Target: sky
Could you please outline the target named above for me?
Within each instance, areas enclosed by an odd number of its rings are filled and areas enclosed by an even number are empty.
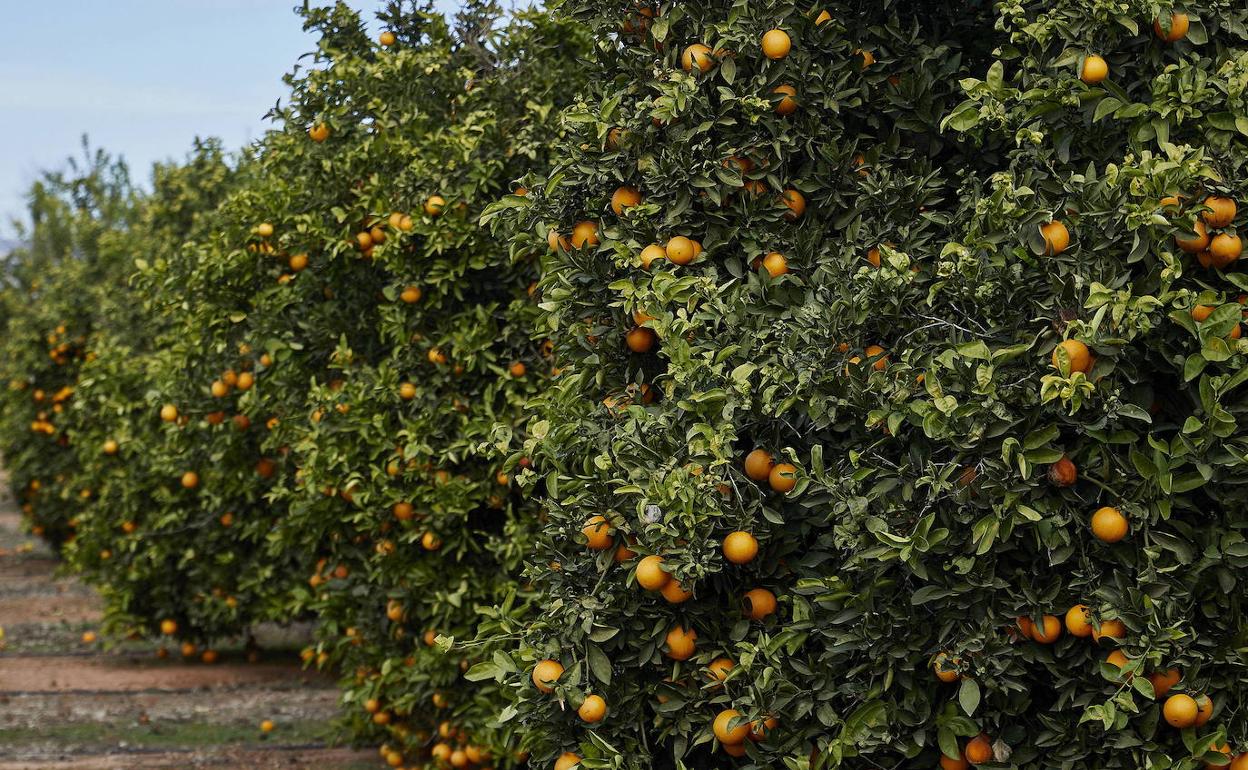
[[[316,43],[293,10],[300,0],[0,0],[3,21],[0,25],[0,241],[14,234],[10,219],[24,216],[23,192],[45,168],[60,168],[68,155],[80,156],[81,137],[86,133],[92,145],[125,157],[135,181],[145,184],[153,161],[183,158],[196,136],[221,138],[231,150],[259,137],[267,126],[262,116],[286,93],[280,78]],[[347,0],[377,30],[374,12],[383,6],[383,0]],[[439,9],[449,13],[459,6],[459,0],[435,0]],[[313,0],[313,6],[330,0]]]

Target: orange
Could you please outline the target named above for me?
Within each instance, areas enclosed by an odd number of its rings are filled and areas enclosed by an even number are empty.
[[[1091,368],[1092,363],[1090,350],[1086,344],[1077,340],[1069,339],[1061,342],[1054,350],[1052,356],[1052,366],[1062,372],[1061,355],[1063,351],[1069,363],[1069,372],[1072,374],[1076,372],[1087,373]]]
[[[176,420],[178,416],[178,411],[176,407],[167,403],[160,409],[160,417],[162,421],[168,422],[172,422]]]
[[[1198,323],[1205,321],[1211,314],[1215,308],[1215,306],[1209,305],[1196,305],[1190,312],[1191,317]]]
[[[379,43],[383,46],[392,46],[396,41],[396,37],[393,32],[387,30],[382,32],[379,37]]]
[[[1228,770],[1248,770],[1248,753],[1243,753],[1238,755],[1233,759],[1228,767]]]
[[[275,728],[275,724],[270,720],[263,720],[260,724],[260,728],[263,733],[268,733],[272,732]]]
[[[932,665],[935,674],[938,679],[943,682],[948,683],[959,680],[962,677],[957,669],[960,665],[962,661],[946,652],[942,652],[937,654],[933,660]]]
[[[1177,694],[1169,697],[1165,702],[1163,708],[1163,714],[1165,719],[1171,726],[1182,729],[1196,725],[1199,710],[1197,703],[1191,696],[1184,694]]]
[[[1182,677],[1181,672],[1176,668],[1171,668],[1150,673],[1147,677],[1152,684],[1154,689],[1155,697],[1159,699],[1166,696],[1173,687],[1178,684]]]
[[[968,770],[970,765],[964,755],[954,758],[949,757],[942,754],[939,762],[941,770]]]
[[[199,478],[197,473],[193,471],[186,471],[181,477],[180,481],[183,488],[188,489],[195,489],[199,484]]]
[[[704,44],[696,43],[686,47],[681,56],[681,66],[687,72],[691,72],[695,65],[700,72],[706,72],[714,66],[714,60],[711,49]]]
[[[1092,637],[1094,641],[1098,642],[1103,638],[1107,638],[1120,639],[1125,637],[1126,633],[1126,629],[1125,625],[1121,620],[1115,619],[1110,619],[1102,621],[1093,627]]]
[[[992,761],[994,757],[994,753],[991,745],[991,741],[986,734],[981,734],[970,740],[965,747],[964,754],[968,762],[976,765],[986,763]]]
[[[1074,484],[1077,480],[1078,475],[1076,466],[1068,457],[1062,456],[1059,460],[1050,466],[1048,472],[1048,477],[1051,483],[1059,487],[1068,487]]]
[[[671,604],[679,604],[689,600],[693,595],[691,591],[685,590],[678,580],[672,579],[659,589],[660,594]]]
[[[178,627],[176,621],[169,619],[161,620],[160,627],[161,634],[166,635],[173,635],[177,633]]]
[[[663,557],[656,555],[651,555],[645,557],[638,562],[636,569],[636,580],[639,586],[648,590],[659,590],[671,580],[671,575],[662,569]]]
[[[523,377],[527,371],[526,365],[522,362],[513,362],[509,368],[509,372],[512,377],[519,378]]]
[[[831,14],[826,10],[821,10],[815,19],[815,23],[817,27],[832,20]]]
[[[761,47],[764,54],[773,61],[777,61],[786,57],[791,49],[791,40],[788,34],[778,29],[773,29],[765,32],[761,39]]]
[[[581,757],[571,752],[565,752],[556,759],[552,770],[571,770],[571,768],[578,766],[581,761]]]
[[[422,534],[421,543],[424,550],[433,551],[440,549],[442,542],[440,538],[433,532],[426,532]]]
[[[308,129],[308,135],[314,142],[319,143],[324,142],[329,136],[330,132],[328,126],[323,123],[317,123]]]
[[[802,217],[806,208],[806,200],[800,191],[791,188],[786,190],[782,194],[782,201],[789,210],[784,216],[786,220],[792,222]]]
[[[202,662],[209,665],[214,664],[218,659],[218,653],[214,650],[209,649],[204,651],[201,656]]]
[[[250,372],[243,372],[237,376],[237,386],[240,391],[247,391],[254,385],[254,375]]]
[[[1198,727],[1205,725],[1211,719],[1214,709],[1214,703],[1208,695],[1201,694],[1195,697],[1195,701],[1198,710],[1194,725]]]
[[[1117,649],[1110,652],[1106,658],[1106,662],[1120,669],[1121,669],[1130,663],[1130,659],[1120,650]]]
[[[421,299],[423,292],[418,286],[406,286],[399,295],[402,302],[409,304],[413,304],[417,302]]]
[[[764,257],[761,265],[773,279],[780,276],[788,273],[787,259],[778,252],[771,252]]]
[[[650,351],[653,347],[657,339],[657,335],[654,330],[647,327],[635,327],[626,333],[626,342],[628,347],[632,352],[639,353],[645,353]]]
[[[779,94],[780,98],[775,107],[775,113],[782,115],[788,115],[793,113],[797,109],[798,105],[796,98],[797,90],[791,85],[783,84],[774,88],[772,94]]]
[[[1099,509],[1094,513],[1091,522],[1091,526],[1094,536],[1103,542],[1110,543],[1115,543],[1120,541],[1127,535],[1129,528],[1128,520],[1118,509],[1106,506]]]
[[[707,667],[709,679],[718,682],[723,682],[735,666],[735,663],[730,659],[723,656],[712,661]]]
[[[102,449],[103,453],[107,455],[114,455],[118,452],[119,446],[115,440],[109,439],[104,442]]]
[[[778,726],[779,722],[778,718],[774,716],[768,716],[762,719],[756,720],[750,724],[750,739],[754,741],[760,741],[765,740],[769,732],[773,730]]]
[[[1153,26],[1154,31],[1157,37],[1167,42],[1175,42],[1184,38],[1187,34],[1189,27],[1189,19],[1187,15],[1183,13],[1173,13],[1170,18],[1168,27],[1168,31],[1162,27],[1161,18],[1155,19]]]
[[[595,694],[587,696],[576,712],[584,722],[592,724],[600,722],[605,716],[607,708],[607,704],[603,698]]]
[[[681,661],[686,660],[693,656],[696,650],[697,632],[692,629],[686,629],[677,624],[668,632],[665,638],[668,649],[667,655],[670,659]]]
[[[1050,644],[1056,642],[1060,636],[1062,631],[1062,623],[1056,616],[1050,615],[1044,615],[1040,624],[1034,625],[1032,633],[1032,637],[1036,642],[1044,644]]]
[[[746,616],[752,620],[762,620],[776,611],[777,603],[775,595],[769,590],[762,588],[753,588],[743,596],[743,605]]]
[[[734,531],[724,538],[722,549],[725,558],[731,563],[740,565],[750,563],[756,556],[759,549],[758,541],[751,533],[743,531]]]
[[[1214,261],[1215,265],[1222,267],[1238,259],[1243,250],[1241,237],[1227,233],[1219,233],[1210,241],[1208,250]]]
[[[1069,247],[1070,237],[1067,227],[1060,221],[1051,221],[1041,226],[1041,232],[1045,245],[1044,255],[1054,256],[1062,253]]]
[[[573,248],[579,249],[585,246],[593,247],[599,244],[598,226],[596,222],[587,220],[578,222],[573,226],[571,241]]]
[[[394,516],[401,521],[407,521],[412,519],[414,515],[414,509],[411,503],[407,502],[398,502],[393,505],[392,510]]]
[[[546,693],[553,693],[554,685],[563,674],[564,668],[557,660],[547,659],[538,662],[532,671],[532,680],[539,691]]]
[[[881,255],[878,247],[872,247],[867,253],[866,259],[873,267],[878,268],[881,266]]]
[[[440,215],[446,203],[445,199],[439,195],[432,195],[426,201],[423,207],[424,211],[428,216],[435,217]]]
[[[399,387],[399,395],[402,400],[412,400],[417,394],[417,390],[414,384],[410,382],[402,382]]]
[[[1218,229],[1227,227],[1231,225],[1237,213],[1237,205],[1233,199],[1219,196],[1210,196],[1204,200],[1203,204],[1208,210],[1201,213],[1201,219],[1211,228]]]
[[[686,265],[693,261],[697,254],[692,240],[684,236],[675,236],[669,240],[665,248],[665,256],[673,263],[679,265]]]
[[[863,50],[860,49],[853,52],[856,55],[860,56],[862,59],[861,69],[866,69],[875,63],[875,57],[871,51]]]
[[[1073,636],[1083,638],[1092,636],[1093,630],[1089,608],[1082,604],[1076,604],[1067,611],[1065,618],[1066,630]]]
[[[582,528],[582,533],[587,537],[587,546],[590,550],[601,551],[611,547],[613,540],[609,533],[610,525],[602,515],[595,515],[590,517]]]
[[[755,449],[746,456],[744,464],[744,469],[747,476],[755,481],[768,480],[775,463],[770,453],[762,449]]]
[[[797,468],[791,464],[785,463],[780,463],[773,466],[769,474],[768,480],[772,490],[784,494],[789,492],[796,486],[797,480],[796,476]]]
[[[880,357],[873,363],[873,368],[877,371],[883,371],[887,367],[889,360],[885,353],[884,349],[878,345],[871,345],[866,347],[864,352],[868,357],[873,358]]]
[[[1205,250],[1210,245],[1210,237],[1204,222],[1197,219],[1191,233],[1183,232],[1175,236],[1176,243],[1181,250],[1188,253],[1197,253]]]
[[[270,223],[264,222],[257,226],[256,231],[259,236],[263,238],[271,237],[274,233],[274,226]]]
[[[724,709],[716,716],[713,723],[713,731],[717,739],[722,743],[728,745],[734,745],[743,743],[749,735],[750,727],[748,720],[741,719],[741,713],[735,709]]]
[[[611,208],[617,216],[622,216],[625,209],[631,207],[639,205],[642,201],[642,197],[640,193],[635,187],[629,186],[621,186],[615,190],[611,197],[610,204]]]
[[[1097,84],[1105,80],[1108,75],[1108,66],[1105,60],[1101,56],[1093,54],[1086,57],[1083,64],[1080,75],[1081,80],[1088,84]]]
[[[666,258],[666,253],[665,249],[657,244],[650,244],[641,251],[639,258],[641,260],[643,269],[649,270],[652,263],[657,259]]]

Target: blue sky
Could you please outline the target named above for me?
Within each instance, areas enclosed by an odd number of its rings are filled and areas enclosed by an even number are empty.
[[[43,168],[60,166],[66,156],[79,154],[80,138],[85,132],[94,145],[125,156],[137,181],[145,182],[152,161],[183,157],[195,136],[218,136],[232,149],[258,137],[266,129],[262,116],[285,93],[280,78],[314,43],[293,11],[300,0],[18,0],[4,3],[4,19],[0,26],[0,238],[12,235],[11,217],[24,215],[22,194]],[[383,6],[382,0],[347,0],[376,28],[373,12]],[[459,0],[436,0],[440,9],[453,12]]]

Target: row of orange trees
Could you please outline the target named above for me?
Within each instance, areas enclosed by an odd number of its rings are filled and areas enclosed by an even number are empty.
[[[311,67],[294,72],[277,128],[234,164],[206,143],[182,166],[159,168],[151,193],[133,193],[123,173],[103,161],[38,186],[29,248],[15,257],[5,298],[7,391],[0,442],[30,522],[106,593],[112,630],[177,638],[192,655],[262,619],[316,618],[319,635],[307,664],[341,670],[347,719],[393,766],[684,767],[1198,768],[1248,765],[1243,584],[1248,555],[1242,492],[1248,449],[1238,432],[1248,360],[1241,329],[1248,280],[1238,271],[1248,129],[1248,9],[1223,0],[852,2],[565,3],[503,19],[490,3],[469,2],[453,23],[404,2],[387,6],[376,41],[345,6],[304,12],[322,39]]]

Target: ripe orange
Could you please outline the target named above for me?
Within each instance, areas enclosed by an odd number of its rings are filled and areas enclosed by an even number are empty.
[[[414,515],[414,509],[411,503],[403,501],[393,504],[392,511],[394,516],[401,521],[407,521],[412,519]]]
[[[775,112],[781,115],[788,115],[793,113],[797,109],[798,105],[796,98],[797,90],[791,85],[783,84],[774,88],[772,93],[781,95],[779,99],[776,103]]]
[[[1159,699],[1166,696],[1173,687],[1178,684],[1182,677],[1181,672],[1176,668],[1171,668],[1150,673],[1147,677],[1152,684],[1154,689],[1155,697]]]
[[[815,24],[817,27],[832,20],[831,14],[826,10],[821,10],[815,20]]]
[[[1127,535],[1129,527],[1128,520],[1118,509],[1106,506],[1099,509],[1094,513],[1091,522],[1091,526],[1094,536],[1103,542],[1110,543],[1115,543],[1120,541]]]
[[[690,73],[695,66],[701,72],[706,72],[714,66],[714,58],[709,47],[703,44],[695,43],[685,48],[681,56],[682,69]]]
[[[948,683],[959,680],[961,676],[958,670],[957,670],[961,663],[960,659],[951,655],[947,652],[940,652],[934,658],[932,662],[933,671],[938,679],[943,682]]]
[[[743,596],[743,606],[746,616],[752,620],[762,620],[776,612],[777,606],[776,596],[770,591],[762,587],[752,589]]]
[[[1103,638],[1123,639],[1126,634],[1126,629],[1125,625],[1121,620],[1115,619],[1101,620],[1101,622],[1093,627],[1092,637],[1094,641],[1098,642]]]
[[[119,451],[119,446],[117,441],[110,439],[104,442],[102,450],[105,455],[114,455]]]
[[[717,739],[722,743],[728,745],[734,745],[743,743],[749,735],[750,727],[748,720],[741,719],[741,713],[735,709],[724,709],[716,716],[713,723],[713,731]]]
[[[876,62],[875,57],[871,51],[859,49],[854,51],[854,55],[859,55],[862,59],[861,68],[865,70]]]
[[[591,694],[587,696],[577,711],[578,714],[583,721],[587,723],[594,724],[602,721],[605,716],[607,708],[605,700],[600,696]]]
[[[1086,57],[1083,64],[1080,75],[1081,80],[1088,84],[1097,84],[1105,80],[1108,75],[1108,66],[1105,60],[1101,56],[1093,54]]]
[[[1052,356],[1052,366],[1062,372],[1061,357],[1063,351],[1069,363],[1069,372],[1072,374],[1076,372],[1087,373],[1092,368],[1091,353],[1086,344],[1078,340],[1069,339],[1061,342],[1054,350]]]
[[[1177,694],[1169,697],[1165,702],[1163,708],[1163,714],[1165,719],[1171,726],[1182,729],[1196,725],[1199,710],[1197,703],[1191,696],[1184,694]]]
[[[1157,37],[1167,42],[1175,42],[1184,38],[1187,34],[1189,27],[1189,19],[1187,15],[1183,13],[1173,13],[1169,19],[1168,32],[1162,25],[1162,20],[1159,18],[1154,21],[1153,28]]]
[[[669,240],[665,248],[665,255],[673,264],[682,265],[690,264],[696,256],[698,252],[695,248],[693,241],[685,236],[675,236]]]
[[[406,400],[412,400],[417,394],[417,390],[414,384],[410,382],[404,382],[400,384],[398,392],[401,399]]]
[[[806,208],[806,200],[801,192],[793,188],[789,188],[782,193],[782,201],[789,210],[784,216],[786,220],[792,222],[802,217]]]
[[[388,30],[382,32],[379,37],[379,43],[383,46],[392,46],[396,41],[396,37],[393,32]]]
[[[787,259],[778,252],[771,252],[765,256],[760,266],[773,278],[775,278],[788,273]]]
[[[657,259],[666,258],[666,253],[665,249],[657,244],[650,244],[641,251],[639,258],[641,260],[643,269],[649,270],[652,263]]]
[[[625,209],[631,207],[639,205],[642,201],[642,197],[640,193],[635,187],[629,186],[621,186],[615,190],[611,197],[610,204],[611,208],[617,216],[622,216]]]
[[[431,217],[438,217],[442,212],[446,203],[445,199],[439,195],[431,195],[425,202],[423,206],[424,212]]]
[[[600,551],[611,547],[613,540],[609,533],[610,525],[603,515],[594,515],[588,519],[581,530],[587,539],[587,547],[591,550]]]
[[[1197,706],[1197,715],[1195,721],[1195,726],[1199,727],[1203,726],[1211,719],[1214,709],[1214,703],[1208,695],[1202,694],[1195,697],[1195,702]]]
[[[330,136],[330,131],[327,125],[323,123],[317,123],[308,129],[308,135],[314,142],[319,143],[323,142]]]
[[[746,456],[744,464],[744,469],[747,476],[755,481],[761,481],[768,480],[775,462],[770,453],[762,449],[755,449]]]
[[[254,384],[255,378],[251,372],[243,372],[237,376],[237,388],[241,391],[248,391]]]
[[[197,473],[193,471],[186,471],[181,477],[180,482],[182,487],[186,489],[195,489],[199,484],[199,478]]]
[[[734,531],[724,538],[722,545],[722,551],[726,559],[731,563],[740,565],[750,563],[756,556],[759,549],[758,541],[751,533],[743,531]]]
[[[650,351],[653,347],[657,339],[657,335],[654,330],[648,327],[635,327],[626,333],[626,342],[628,347],[632,352],[639,353],[645,353]]]
[[[672,604],[679,604],[689,600],[693,597],[692,592],[685,589],[678,580],[672,579],[658,590],[665,600]]]
[[[532,673],[532,680],[539,691],[546,693],[553,693],[554,685],[563,674],[564,668],[557,660],[547,659],[537,662]]]
[[[1121,650],[1115,649],[1106,656],[1106,662],[1120,669],[1126,666],[1131,661]]]
[[[1209,244],[1209,253],[1218,267],[1223,267],[1238,259],[1243,250],[1241,237],[1223,232],[1213,237]]]
[[[256,231],[259,236],[263,238],[271,237],[274,233],[274,228],[272,224],[267,222],[264,222],[257,226]]]
[[[578,222],[573,226],[571,241],[573,248],[579,249],[585,246],[593,247],[599,244],[598,226],[596,222],[587,220]]]
[[[581,757],[571,752],[565,752],[557,758],[552,770],[570,770],[578,765],[581,761]]]
[[[636,569],[636,580],[639,586],[648,590],[661,590],[671,579],[671,575],[662,569],[663,557],[656,555],[651,555],[645,557],[638,562]]]
[[[1204,200],[1203,204],[1208,210],[1201,213],[1201,220],[1211,228],[1218,229],[1225,228],[1231,225],[1237,213],[1237,204],[1233,199],[1219,196],[1210,196]]]
[[[1243,753],[1238,755],[1233,759],[1228,767],[1228,770],[1248,770],[1248,753]]]
[[[527,371],[526,365],[522,362],[516,361],[518,362],[513,362],[509,368],[510,375],[515,378],[520,378],[524,377]]]
[[[1044,644],[1051,644],[1057,641],[1061,634],[1062,630],[1062,623],[1056,616],[1050,615],[1044,615],[1040,624],[1033,625],[1032,637],[1036,642]]]
[[[796,486],[797,480],[796,474],[797,468],[791,464],[785,463],[780,463],[773,466],[769,473],[768,480],[772,490],[784,494],[788,493]]]
[[[975,765],[986,763],[993,760],[994,754],[990,740],[986,734],[981,734],[970,740],[965,747],[964,754],[968,762]]]
[[[160,409],[160,417],[162,421],[168,422],[172,422],[176,420],[178,416],[178,411],[176,407],[167,403]]]
[[[1045,245],[1044,255],[1053,256],[1063,253],[1068,247],[1070,242],[1069,231],[1063,223],[1055,220],[1040,226]]]
[[[1181,250],[1188,253],[1197,253],[1205,250],[1210,245],[1210,237],[1204,221],[1196,220],[1191,233],[1181,232],[1175,236],[1176,243]]]
[[[440,549],[442,542],[440,538],[433,532],[426,532],[422,534],[421,543],[424,550],[433,551]]]
[[[1093,630],[1089,609],[1086,605],[1076,604],[1067,611],[1065,618],[1066,630],[1073,636],[1082,638],[1091,637]]]
[[[735,663],[730,659],[726,657],[721,657],[714,660],[707,666],[708,676],[712,681],[719,682],[723,682],[735,666]]]
[[[402,302],[409,304],[413,304],[417,302],[421,299],[423,292],[418,286],[406,286],[399,295]]]
[[[1059,460],[1050,466],[1048,472],[1048,477],[1051,483],[1059,487],[1068,487],[1072,485],[1077,481],[1078,475],[1076,466],[1068,457],[1062,456]]]
[[[668,649],[667,656],[674,660],[682,661],[691,658],[696,650],[697,632],[691,628],[687,629],[677,624],[667,634],[665,638]]]
[[[260,724],[260,728],[263,733],[268,733],[272,732],[275,728],[275,724],[270,720],[263,720]]]
[[[761,39],[761,47],[764,54],[773,61],[777,61],[786,57],[791,49],[791,40],[788,34],[778,29],[773,29],[765,32]]]
[[[952,758],[942,754],[939,762],[941,770],[969,770],[970,765],[964,755],[957,758]]]

